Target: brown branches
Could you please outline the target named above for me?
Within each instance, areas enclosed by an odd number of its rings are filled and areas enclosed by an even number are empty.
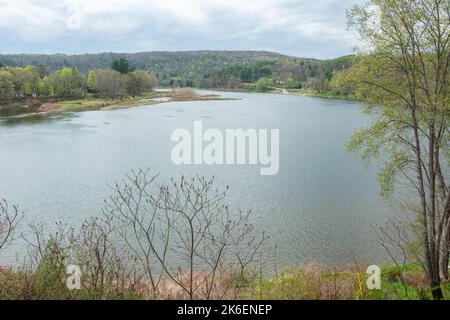
[[[189,299],[200,298],[206,299],[219,298],[230,294],[237,274],[231,274],[234,266],[239,266],[238,274],[242,274],[252,261],[256,252],[267,238],[264,234],[260,237],[255,235],[253,227],[250,223],[250,212],[231,213],[224,203],[227,190],[220,190],[214,186],[214,180],[196,176],[189,179],[183,177],[179,180],[172,179],[169,185],[155,185],[156,176],[150,176],[147,171],[140,170],[130,174],[122,184],[116,184],[114,188],[115,194],[108,201],[104,213],[114,219],[122,239],[138,258],[152,286],[153,294],[157,297],[161,286],[166,286],[169,281],[181,290],[178,295]],[[230,277],[225,284],[223,280]]]
[[[9,206],[7,200],[0,200],[0,251],[13,241],[15,237],[15,233],[16,229],[21,217],[21,213],[19,211],[18,206],[15,205]]]
[[[214,180],[196,176],[189,179],[182,177],[178,180],[172,179],[168,185],[157,185],[155,176],[150,175],[148,170],[137,170],[127,175],[124,181],[113,186],[113,194],[107,199],[101,216],[87,219],[77,228],[64,223],[57,223],[53,226],[40,223],[31,223],[24,239],[29,246],[27,259],[22,268],[27,296],[39,298],[57,298],[70,299],[79,296],[96,299],[125,298],[129,295],[156,299],[165,298],[202,299],[235,299],[243,287],[242,282],[256,255],[267,238],[264,233],[258,235],[251,223],[251,212],[232,212],[224,203],[228,187],[221,190],[214,185]],[[9,208],[5,200],[0,205],[0,248],[10,242],[19,217],[17,207]],[[79,268],[81,290],[69,290],[67,286],[67,268],[70,264]]]

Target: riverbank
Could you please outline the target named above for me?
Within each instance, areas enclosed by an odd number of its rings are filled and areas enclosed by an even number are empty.
[[[88,95],[75,99],[59,99],[55,98],[41,99],[18,99],[9,101],[0,106],[0,119],[5,118],[11,119],[51,115],[67,112],[75,112],[95,110],[109,110],[127,108],[146,105],[153,105],[166,102],[175,101],[200,101],[223,100],[237,100],[232,98],[224,98],[214,94],[202,95],[197,94],[194,90],[188,89],[178,89],[174,90],[159,92],[154,91],[143,95],[133,97],[111,98],[104,98]]]
[[[349,96],[338,95],[330,92],[328,93],[319,93],[307,90],[297,89],[284,89],[276,88],[278,89],[273,92],[277,93],[289,95],[304,96],[321,98],[337,100],[352,101],[359,101],[359,100],[353,97]]]
[[[180,89],[163,91],[156,91],[142,95],[133,97],[111,98],[103,98],[89,95],[75,99],[41,98],[35,98],[11,100],[5,104],[0,104],[0,119],[12,119],[52,115],[65,112],[75,112],[95,110],[109,110],[127,108],[146,105],[152,105],[167,102],[175,101],[179,102],[184,101],[203,101],[226,100],[240,100],[235,98],[225,98],[215,94],[207,94],[203,95],[197,94],[192,88],[184,88]],[[271,93],[287,95],[315,97],[321,98],[352,101],[358,101],[351,97],[341,96],[328,93],[321,94],[297,89],[287,90],[289,89],[275,88],[272,90],[259,93]],[[194,88],[200,90],[208,90],[228,92],[244,92],[249,93],[258,91],[246,89],[230,89],[222,88],[214,89]]]
[[[381,268],[381,289],[370,289],[366,286],[369,279],[364,267],[358,266],[342,268],[324,269],[313,263],[309,263],[295,269],[267,278],[257,272],[248,272],[244,274],[236,274],[231,271],[226,273],[215,279],[214,297],[227,300],[380,300],[417,300],[432,299],[427,286],[426,275],[417,264],[409,264],[402,266],[388,265]],[[72,290],[67,289],[66,284],[67,275],[63,266],[56,267],[50,270],[44,268],[33,271],[15,270],[5,267],[0,267],[0,300],[15,299],[54,299],[58,300],[77,299],[81,300],[102,299],[122,299],[141,300],[154,299],[158,300],[177,299],[189,299],[187,293],[179,286],[168,279],[161,281],[157,292],[152,292],[150,281],[143,278],[135,279],[130,278],[122,279],[121,283],[104,281],[99,287],[93,280],[84,277],[80,289]],[[443,287],[445,297],[450,298],[450,283],[445,283]],[[194,298],[202,300],[201,289]],[[195,279],[202,279],[202,274],[197,273]]]
[[[270,90],[264,91],[258,91],[252,88],[238,88],[234,89],[222,88],[203,88],[199,87],[194,89],[203,90],[207,90],[227,92],[232,92],[255,93],[268,93],[288,95],[313,97],[328,99],[350,101],[361,101],[354,97],[350,96],[337,95],[333,93],[318,93],[310,90],[296,89],[288,89],[276,87],[272,87]]]

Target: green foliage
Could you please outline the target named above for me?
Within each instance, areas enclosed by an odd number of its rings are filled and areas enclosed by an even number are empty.
[[[258,62],[253,65],[236,65],[228,67],[225,67],[211,74],[207,75],[201,85],[207,87],[211,87],[234,88],[238,87],[242,83],[253,83],[260,78],[265,77],[270,77],[272,74],[272,67],[276,64],[272,61],[273,62]]]
[[[81,96],[85,89],[85,82],[83,76],[75,69],[66,67],[50,75],[48,80],[50,85],[52,89],[52,95],[57,96]]]
[[[84,95],[88,92],[94,93],[98,93],[106,97],[113,98],[126,95],[133,96],[149,92],[156,86],[158,82],[155,76],[148,72],[140,70],[133,71],[123,74],[117,71],[110,69],[102,69],[90,70],[87,74],[86,78],[75,68],[67,67],[57,70],[53,73],[47,74],[47,68],[43,66],[37,67],[31,65],[24,67],[8,67],[0,68],[0,98],[12,99],[16,98],[43,97],[80,97]]]
[[[13,95],[14,94],[14,90],[13,75],[8,69],[0,69],[0,96],[3,97],[9,97]]]
[[[95,72],[92,70],[91,69],[88,73],[87,78],[87,88],[90,92],[94,92],[95,90]]]
[[[262,77],[273,78],[275,86],[289,88],[302,88],[322,93],[328,90],[324,80],[330,81],[335,72],[346,68],[350,65],[352,58],[348,56],[335,59],[322,61],[313,59],[298,58],[265,51],[193,51],[189,52],[149,52],[129,54],[107,53],[83,55],[0,55],[0,61],[10,66],[25,66],[31,64],[46,65],[50,71],[55,71],[63,67],[74,67],[84,73],[94,69],[112,68],[120,73],[125,74],[134,71],[130,64],[141,70],[148,70],[157,78],[161,86],[181,87],[237,88],[247,87],[243,84],[254,83]],[[42,79],[47,74],[41,74]]]
[[[130,66],[128,60],[125,58],[121,58],[114,60],[111,65],[111,69],[112,69],[121,73],[122,74],[126,74],[135,70],[135,68],[131,67]]]
[[[360,270],[350,268],[331,270],[322,269],[312,264],[307,264],[299,268],[288,270],[280,275],[268,279],[261,276],[253,278],[250,284],[252,288],[250,298],[254,299],[297,300],[346,300],[350,299],[379,300],[426,300],[431,299],[430,291],[427,286],[426,275],[419,265],[411,263],[399,266],[389,265],[381,267],[381,289],[369,290],[366,285],[367,275],[364,269]],[[443,285],[443,289],[447,297],[450,290],[450,285]]]
[[[406,175],[414,165],[416,156],[413,148],[414,138],[411,125],[414,121],[413,116],[418,120],[420,139],[427,138],[421,134],[427,131],[431,118],[437,119],[440,127],[449,127],[450,116],[448,118],[449,106],[446,102],[449,98],[448,92],[443,91],[440,96],[436,97],[435,107],[428,109],[427,106],[429,97],[418,91],[415,100],[417,104],[424,105],[414,115],[410,112],[410,108],[408,103],[409,89],[407,85],[407,74],[401,72],[392,60],[384,54],[373,54],[359,57],[358,62],[348,70],[337,75],[335,79],[335,85],[343,91],[347,92],[351,89],[352,95],[366,103],[364,113],[374,119],[371,127],[361,129],[354,134],[348,145],[348,150],[357,153],[367,164],[371,158],[383,164],[378,177],[383,195],[391,195],[397,177]],[[449,153],[449,143],[440,143],[442,157],[448,159]],[[443,141],[448,141],[449,137],[448,132],[444,130],[442,137]],[[433,114],[429,113],[433,110]]]
[[[157,85],[158,81],[153,75],[147,72],[140,70],[135,71],[131,72],[127,75],[126,83],[126,87],[128,95],[135,96],[141,94],[145,92],[149,92]]]
[[[372,0],[363,6],[355,5],[349,12],[350,25],[355,27],[366,43],[367,53],[358,58],[353,66],[336,76],[334,83],[346,91],[351,89],[353,95],[365,102],[365,113],[372,117],[372,125],[357,132],[349,143],[349,150],[355,152],[364,160],[374,159],[382,165],[378,178],[383,196],[393,195],[394,187],[399,186],[399,192],[410,191],[409,198],[404,207],[416,217],[417,225],[409,228],[415,235],[422,250],[419,256],[425,266],[433,299],[442,299],[441,279],[448,278],[449,234],[448,214],[450,207],[449,179],[445,164],[450,162],[450,115],[450,64],[450,3],[446,1],[418,0],[402,1]],[[406,245],[395,240],[395,244],[401,247]],[[401,239],[409,245],[409,240]]]
[[[255,85],[255,90],[259,92],[266,92],[270,90],[271,90],[273,83],[272,79],[266,78],[262,78],[258,80]]]
[[[289,76],[286,81],[286,83],[285,87],[288,89],[296,89],[301,87],[301,85],[299,81],[294,79],[292,76]]]
[[[127,95],[134,96],[149,92],[157,85],[158,81],[153,75],[147,72],[140,70],[130,72],[127,74],[122,74],[117,71],[109,69],[98,69],[92,72],[92,77],[94,80],[93,86],[96,92],[104,96],[111,98]]]
[[[110,98],[114,98],[119,96],[123,96],[125,93],[125,86],[126,80],[124,75],[117,71],[110,69],[99,69],[95,71],[95,85],[96,91],[102,95]]]

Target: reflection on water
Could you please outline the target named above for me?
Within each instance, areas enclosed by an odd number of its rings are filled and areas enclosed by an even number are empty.
[[[24,106],[18,107],[9,107],[1,106],[0,104],[0,118],[11,117],[16,116],[23,115],[28,113],[37,112],[39,108],[39,106],[30,106],[22,107]]]
[[[0,116],[0,125],[5,126],[11,126],[27,124],[36,124],[41,125],[45,123],[52,123],[56,120],[62,121],[65,119],[67,120],[71,118],[76,117],[76,113],[66,112],[51,115],[45,114],[27,114],[23,116],[16,116],[19,114],[7,116],[4,117]]]

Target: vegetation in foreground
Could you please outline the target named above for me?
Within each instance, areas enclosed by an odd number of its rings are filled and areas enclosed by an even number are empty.
[[[363,6],[354,6],[349,12],[349,23],[357,30],[364,41],[366,51],[352,67],[338,75],[336,81],[343,88],[350,88],[365,104],[364,112],[373,120],[371,126],[357,130],[347,148],[356,153],[367,163],[373,159],[381,165],[378,177],[383,197],[393,197],[398,190],[409,192],[407,200],[396,197],[407,215],[382,230],[385,242],[396,246],[399,250],[425,267],[428,284],[434,299],[443,299],[443,285],[449,278],[450,230],[450,180],[448,167],[450,152],[450,2],[437,0],[412,0],[406,1],[372,0]]]
[[[232,269],[227,273],[223,273],[215,279],[215,288],[210,297],[206,298],[204,294],[209,290],[204,274],[196,273],[193,278],[197,290],[193,294],[192,299],[262,300],[432,300],[432,295],[427,284],[426,275],[418,265],[408,264],[403,266],[389,265],[382,267],[381,288],[369,290],[366,285],[367,277],[363,268],[354,267],[325,269],[313,263],[308,263],[302,266],[279,274],[275,276],[270,276],[254,271],[247,271],[243,274],[236,274]],[[65,266],[55,253],[55,257],[47,256],[47,261],[41,261],[41,266],[34,271],[24,268],[15,271],[7,267],[0,268],[0,299],[6,300],[37,299],[78,299],[83,300],[100,299],[155,300],[180,299],[187,300],[191,298],[187,292],[179,285],[175,284],[169,279],[163,280],[159,285],[158,292],[154,294],[151,284],[143,278],[133,277],[113,282],[108,280],[102,283],[90,277],[83,277],[83,281],[80,289],[69,290],[67,286],[68,277]],[[447,300],[450,295],[450,283],[444,283],[442,289]],[[184,285],[188,285],[189,274],[185,274],[179,277],[184,279]]]
[[[312,262],[278,274],[276,265],[274,271],[265,273],[263,266],[268,257],[264,253],[271,251],[267,244],[268,238],[264,232],[258,231],[250,224],[251,212],[232,212],[224,201],[228,188],[221,190],[215,186],[214,181],[200,177],[172,179],[169,184],[161,184],[147,171],[131,171],[124,181],[114,184],[113,194],[106,200],[102,216],[86,219],[78,228],[61,223],[51,226],[38,222],[31,223],[22,238],[28,245],[28,250],[22,264],[14,268],[0,267],[0,299],[234,299],[432,299],[432,294],[427,282],[427,276],[421,265],[412,263],[382,267],[381,289],[368,290],[366,266],[356,264],[352,267],[322,268]],[[19,236],[17,231],[22,222],[23,215],[16,206],[10,206],[4,200],[0,202],[0,252]],[[447,299],[450,295],[450,282],[442,283],[442,292]],[[75,264],[79,270],[74,269],[68,274],[67,267]],[[181,261],[170,259],[175,256],[182,257]],[[79,282],[73,277],[79,274]]]
[[[114,193],[106,200],[101,216],[85,220],[79,228],[59,223],[54,227],[37,222],[30,225],[23,238],[29,246],[28,254],[23,265],[16,271],[3,271],[0,286],[0,297],[7,298],[18,292],[23,292],[23,298],[53,298],[68,297],[66,266],[77,265],[82,275],[83,291],[98,299],[121,296],[128,297],[130,292],[144,298],[171,298],[204,299],[237,298],[242,288],[236,283],[244,279],[262,245],[268,239],[264,232],[257,232],[250,222],[251,211],[231,211],[224,201],[228,188],[219,188],[214,185],[214,180],[200,177],[173,179],[167,184],[160,184],[155,176],[151,176],[148,171],[131,171],[124,181],[114,184]],[[16,206],[9,207],[5,200],[0,205],[0,251],[13,240],[22,215]]]

